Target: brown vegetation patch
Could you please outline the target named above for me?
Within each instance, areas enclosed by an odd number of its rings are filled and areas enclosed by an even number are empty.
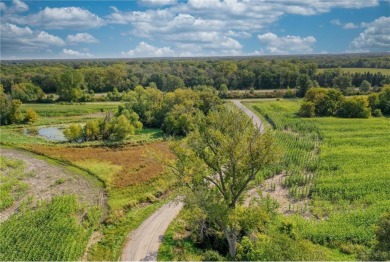
[[[154,177],[158,176],[163,170],[163,166],[157,158],[156,155],[161,155],[165,157],[172,157],[172,154],[169,149],[167,142],[158,142],[145,145],[128,145],[120,147],[84,147],[80,148],[72,147],[66,147],[39,145],[34,145],[34,151],[47,155],[73,162],[82,160],[107,161],[115,165],[123,166],[123,170],[113,176],[112,182],[112,186],[117,187],[123,187],[147,181]]]

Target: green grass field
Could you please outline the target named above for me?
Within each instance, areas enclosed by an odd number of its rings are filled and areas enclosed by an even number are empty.
[[[80,115],[97,113],[102,112],[115,111],[120,103],[118,102],[98,102],[94,103],[85,103],[63,104],[58,103],[54,104],[22,104],[21,110],[24,110],[28,108],[32,108],[42,117],[75,116]]]
[[[100,211],[97,209],[84,210],[80,208],[74,196],[55,197],[50,203],[43,203],[38,208],[19,213],[0,225],[0,237],[1,241],[0,250],[0,260],[5,261],[19,260],[28,261],[75,261],[80,259],[83,255],[89,239],[100,218]]]
[[[381,73],[384,75],[390,75],[390,69],[378,68],[342,68],[342,71],[348,73],[364,73],[368,72],[373,73]],[[327,68],[325,69],[321,68],[316,71],[321,72],[322,72],[325,70],[329,69],[331,68]]]
[[[390,160],[389,156],[390,144],[390,119],[385,117],[364,119],[319,118],[311,119],[304,119],[296,116],[300,101],[266,101],[246,104],[275,128],[276,137],[290,136],[284,140],[278,140],[285,151],[285,166],[288,170],[293,167],[297,173],[305,173],[308,169],[313,171],[314,175],[308,196],[311,200],[311,212],[313,217],[309,220],[296,216],[299,227],[305,237],[316,243],[348,250],[353,253],[365,246],[369,246],[374,235],[373,227],[380,215],[390,208],[390,189],[388,185],[390,178]],[[310,162],[305,166],[305,159],[310,159],[313,152],[317,154],[317,160]],[[296,144],[300,137],[307,137],[307,141]],[[318,136],[318,150],[314,150],[313,143],[315,144]],[[300,181],[292,179],[291,187]],[[299,150],[302,146],[306,150]],[[295,159],[288,156],[294,155]]]

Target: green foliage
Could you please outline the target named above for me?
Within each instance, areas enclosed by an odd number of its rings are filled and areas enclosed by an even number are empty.
[[[128,119],[123,115],[121,115],[119,116],[113,120],[114,124],[113,122],[112,130],[113,134],[117,140],[123,140],[129,135],[133,135],[135,131],[134,126],[132,126]]]
[[[315,106],[313,102],[303,102],[301,105],[300,109],[298,113],[299,116],[304,117],[314,117],[315,115]]]
[[[379,104],[378,106],[381,110],[384,115],[390,115],[390,87],[389,85],[384,87],[379,95]]]
[[[21,117],[20,108],[21,104],[20,100],[13,100],[6,94],[5,94],[3,89],[0,85],[0,125],[7,125],[15,123],[21,121]]]
[[[367,92],[369,91],[371,87],[371,83],[366,80],[363,80],[359,88],[361,92]]]
[[[344,93],[346,92],[347,88],[352,86],[352,77],[348,75],[340,75],[333,79],[333,87],[338,88]]]
[[[186,89],[177,89],[173,92],[169,92],[164,94],[156,88],[144,88],[141,86],[137,86],[134,91],[127,92],[123,100],[127,101],[125,107],[121,107],[119,111],[130,117],[130,113],[136,113],[144,126],[162,128],[167,134],[174,135],[185,135],[188,131],[193,129],[193,122],[198,110],[206,114],[209,110],[222,103],[213,89],[206,86],[196,86],[194,90]]]
[[[22,101],[23,102],[29,102],[38,101],[44,98],[46,96],[45,95],[41,88],[31,83],[19,83],[21,84],[16,84],[12,85],[11,90],[11,95],[13,99],[18,99]]]
[[[27,184],[21,181],[24,176],[25,178],[24,164],[22,160],[12,159],[4,156],[0,156],[0,190],[1,194],[0,203],[0,212],[9,207],[25,193],[28,188]]]
[[[338,116],[348,118],[367,118],[371,116],[371,112],[367,98],[363,97],[351,97],[353,98],[348,98],[343,101],[337,113]]]
[[[251,119],[235,108],[220,107],[210,112],[207,116],[201,116],[193,132],[189,134],[187,139],[175,144],[172,149],[176,156],[175,164],[169,166],[185,188],[186,201],[194,209],[198,208],[206,215],[208,220],[217,225],[216,229],[225,234],[229,247],[230,256],[235,257],[235,250],[236,240],[243,225],[242,221],[247,214],[241,210],[239,204],[248,188],[250,181],[254,180],[258,172],[262,171],[277,159],[277,152],[274,146],[274,140],[270,134],[262,134],[254,126]]]
[[[31,124],[37,121],[38,117],[38,114],[33,109],[29,108],[28,108],[26,112],[26,114],[24,118],[24,122]]]
[[[301,74],[297,79],[297,83],[296,84],[298,88],[297,96],[301,97],[305,96],[306,92],[312,87],[312,83],[311,83],[309,75],[305,74]]]
[[[63,131],[64,135],[67,140],[71,142],[75,142],[81,139],[82,139],[83,135],[83,128],[78,124],[71,124],[68,128]]]
[[[374,246],[371,251],[369,255],[370,260],[381,261],[386,261],[390,260],[390,211],[388,211],[381,216],[379,220],[375,226],[375,237],[376,237]]]
[[[83,129],[84,137],[85,141],[96,140],[97,140],[100,134],[99,123],[99,121],[97,120],[90,120],[88,121],[87,121]]]
[[[92,215],[92,211],[88,211],[89,222],[82,225],[78,222],[77,214],[79,207],[75,197],[73,196],[56,197],[49,203],[42,203],[36,210],[29,210],[12,217],[0,225],[0,237],[2,241],[0,256],[0,260],[10,260],[41,261],[45,260],[56,261],[68,261],[70,260],[75,261],[80,259],[84,252],[91,234],[99,219],[99,214],[93,214],[94,220],[90,219]]]
[[[84,81],[84,76],[80,71],[76,70],[68,70],[56,76],[56,84],[57,88],[56,92],[58,95],[60,100],[67,101],[78,101],[82,98],[83,94],[82,87],[83,89]]]

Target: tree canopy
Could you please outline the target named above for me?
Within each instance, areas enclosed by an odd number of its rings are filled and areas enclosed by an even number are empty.
[[[192,207],[201,210],[202,214],[224,234],[228,242],[230,255],[234,258],[236,251],[236,241],[240,231],[240,219],[237,220],[238,215],[242,210],[245,194],[252,186],[251,182],[270,164],[277,160],[277,152],[273,137],[269,133],[261,134],[248,117],[236,108],[221,107],[211,110],[207,116],[201,114],[193,131],[189,133],[188,137],[176,143],[172,148],[176,158],[175,163],[169,165],[173,173],[179,177],[185,189],[186,202]]]

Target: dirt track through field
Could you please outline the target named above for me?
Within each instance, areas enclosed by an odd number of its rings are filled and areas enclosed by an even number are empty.
[[[141,225],[138,229],[129,234],[127,242],[122,252],[121,261],[157,261],[157,253],[164,233],[172,221],[180,211],[183,205],[181,202],[170,202],[159,209],[146,220]],[[233,100],[233,103],[250,117],[256,126],[263,132],[264,128],[262,122],[257,115],[241,104],[239,100]]]
[[[41,159],[34,157],[34,154],[22,150],[2,148],[0,150],[2,156],[14,159],[21,159],[25,164],[25,172],[30,175],[27,175],[21,180],[28,184],[29,188],[24,196],[16,201],[12,206],[0,212],[0,222],[7,220],[11,215],[17,212],[21,202],[29,196],[33,196],[33,202],[44,200],[48,200],[57,195],[72,194],[76,195],[81,202],[90,206],[99,204],[101,202],[105,202],[105,200],[102,201],[102,189],[81,175],[75,174],[64,167],[57,165],[51,164]]]
[[[140,227],[129,235],[129,240],[126,245],[123,251],[121,261],[157,261],[157,252],[163,236],[171,221],[175,218],[182,208],[183,204],[182,202],[170,202],[162,207],[158,210],[146,220],[142,224]]]

